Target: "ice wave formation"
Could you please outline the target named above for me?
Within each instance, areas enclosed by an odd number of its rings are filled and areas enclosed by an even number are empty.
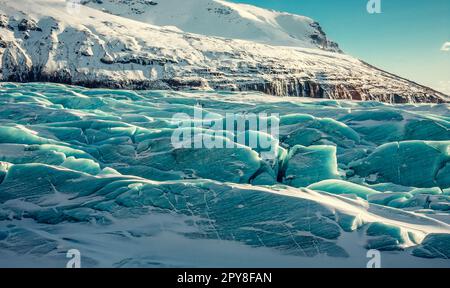
[[[381,250],[384,266],[450,267],[450,115],[448,104],[414,104],[394,105],[375,102],[361,102],[273,97],[253,92],[184,92],[93,89],[45,83],[1,83],[0,89],[0,266],[49,266],[64,267],[68,249],[80,250],[84,266],[131,267],[177,267],[270,266],[291,267],[332,266],[365,267],[367,249]],[[175,113],[192,113],[192,107],[200,105],[203,110],[220,118],[226,113],[279,113],[280,139],[275,139],[276,155],[270,162],[261,158],[261,151],[246,146],[233,149],[173,148],[170,137],[177,126],[171,119]],[[232,134],[227,141],[235,141]]]

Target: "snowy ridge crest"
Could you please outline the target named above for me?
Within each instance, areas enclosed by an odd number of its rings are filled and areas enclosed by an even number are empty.
[[[192,0],[188,1],[176,0],[162,0],[158,1],[138,0],[125,1],[121,0],[83,0],[83,4],[103,11],[108,13],[159,26],[174,26],[184,31],[204,35],[246,40],[272,45],[311,48],[317,48],[333,52],[340,52],[338,45],[328,39],[318,23],[308,17],[264,9],[250,5],[218,0]]]

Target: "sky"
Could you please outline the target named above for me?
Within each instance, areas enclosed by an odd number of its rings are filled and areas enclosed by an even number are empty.
[[[252,4],[261,7],[308,16],[319,22],[330,39],[338,43],[344,52],[354,56],[383,69],[450,95],[450,0],[381,0],[381,13],[369,14],[366,7],[369,0],[232,0],[236,2]]]

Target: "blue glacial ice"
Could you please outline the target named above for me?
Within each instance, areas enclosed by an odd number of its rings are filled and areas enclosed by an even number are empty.
[[[283,182],[291,186],[298,187],[306,187],[311,184],[328,179],[339,179],[336,155],[336,147],[331,145],[321,145],[305,147],[303,146],[297,145],[291,148],[284,162],[282,174],[284,175]]]
[[[99,267],[248,266],[312,267],[329,266],[365,267],[367,249],[380,249],[386,266],[450,267],[450,118],[449,105],[392,105],[373,102],[356,102],[294,98],[280,98],[254,93],[127,91],[92,89],[44,83],[23,84],[2,83],[0,89],[0,266],[65,266],[65,252],[70,249],[80,249],[85,266]],[[193,117],[194,107],[208,114],[208,123],[223,120],[227,113],[263,114],[280,125],[278,138],[249,127],[239,134],[219,125],[220,136],[208,125],[189,130],[218,141],[226,147],[175,147],[172,137],[184,120],[177,118],[179,112]],[[270,143],[270,148],[250,145],[252,137]]]

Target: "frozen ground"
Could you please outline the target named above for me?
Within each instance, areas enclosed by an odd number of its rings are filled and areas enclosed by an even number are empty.
[[[41,83],[25,84],[1,83],[0,92],[0,266],[65,266],[68,249],[80,249],[83,266],[152,267],[227,267],[231,266],[286,267],[365,267],[367,249],[382,250],[382,267],[450,267],[450,116],[448,104],[391,105],[374,102],[355,102],[272,97],[255,93],[182,92],[105,90]],[[219,120],[227,113],[279,113],[280,141],[274,141],[275,159],[263,160],[261,150],[243,147],[231,149],[175,148],[171,145],[171,136],[180,123],[171,118],[180,111],[192,115],[195,106]],[[226,134],[226,141],[236,141],[235,135]],[[210,129],[204,128],[201,132],[208,134]]]

